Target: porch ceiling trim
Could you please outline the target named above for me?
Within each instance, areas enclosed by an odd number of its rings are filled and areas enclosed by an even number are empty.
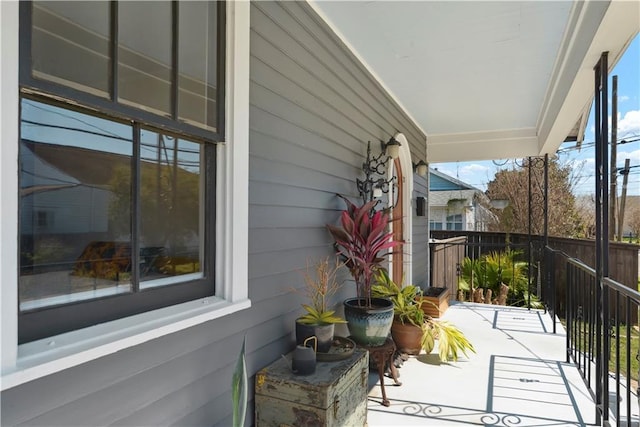
[[[428,136],[428,158],[435,159],[439,162],[451,162],[458,161],[499,159],[517,157],[536,156],[538,152],[538,139],[535,128],[525,128],[523,129],[499,130],[493,131],[447,134],[433,134]]]

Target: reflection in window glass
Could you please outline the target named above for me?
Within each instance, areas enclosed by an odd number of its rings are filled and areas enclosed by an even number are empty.
[[[176,276],[193,275],[193,278],[202,277],[202,253],[201,212],[200,203],[202,195],[201,182],[201,144],[142,129],[141,136],[141,183],[140,196],[141,214],[140,273],[141,281],[156,281],[147,284],[153,286],[176,281],[158,279]]]
[[[179,119],[195,125],[215,130],[217,126],[216,107],[217,63],[217,2],[179,2],[179,31],[178,38],[179,44],[178,53],[179,84],[178,115]]]
[[[129,291],[131,290],[131,226],[130,222],[131,182],[132,130],[130,126],[110,121],[26,99],[22,99],[21,109],[20,178],[20,254],[19,297],[21,311]]]
[[[71,1],[34,1],[33,8],[32,48],[33,73],[34,77],[52,81],[101,96],[108,96],[109,50],[109,13],[108,2],[102,1],[83,2]]]
[[[118,60],[118,86],[119,100],[124,103],[162,115],[170,116],[171,108],[171,57],[172,37],[171,2],[161,1],[127,1],[118,3],[118,29],[119,33]]]

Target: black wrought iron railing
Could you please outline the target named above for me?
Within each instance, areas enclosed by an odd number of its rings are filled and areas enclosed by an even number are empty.
[[[567,361],[576,365],[596,404],[596,417],[599,424],[605,425],[628,426],[638,424],[638,344],[639,340],[638,317],[640,306],[640,292],[606,277],[599,280],[596,270],[560,251],[547,247],[545,253],[546,275],[547,280],[545,300],[548,304],[550,313],[558,313],[565,322]],[[560,308],[557,303],[560,293],[565,304]],[[554,274],[559,270],[565,270],[563,275]]]

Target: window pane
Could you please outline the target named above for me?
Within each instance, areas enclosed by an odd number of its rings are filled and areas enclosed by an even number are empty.
[[[23,98],[21,108],[20,181],[20,264],[19,295],[21,311],[131,291],[131,227],[130,223],[131,183],[132,130],[130,126]]]
[[[33,6],[32,49],[33,73],[34,77],[52,81],[101,96],[108,96],[109,54],[109,13],[108,2],[101,1],[89,2],[61,1],[34,1]]]
[[[202,278],[202,230],[203,226],[202,203],[203,198],[201,170],[202,149],[200,144],[142,129],[141,138],[141,188],[140,192],[141,214],[140,275],[142,283],[140,287],[168,284],[178,282],[171,276],[181,276],[180,281],[190,278]]]
[[[118,3],[118,29],[119,33],[118,60],[118,87],[119,101],[160,115],[170,116],[171,90],[171,57],[172,37],[171,2],[161,1],[127,1]]]
[[[217,54],[217,2],[207,2],[189,1],[179,3],[179,33],[178,37],[179,45],[179,88],[178,111],[179,119],[196,125],[215,130],[217,126],[216,116]]]

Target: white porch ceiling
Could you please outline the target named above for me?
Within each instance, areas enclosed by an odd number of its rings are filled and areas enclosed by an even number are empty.
[[[427,161],[432,162],[496,159],[553,153],[569,135],[580,136],[593,96],[593,68],[603,51],[608,51],[610,67],[615,64],[632,38],[640,29],[640,2],[619,0],[609,1],[332,1],[320,0],[310,3],[404,108],[427,135]]]

